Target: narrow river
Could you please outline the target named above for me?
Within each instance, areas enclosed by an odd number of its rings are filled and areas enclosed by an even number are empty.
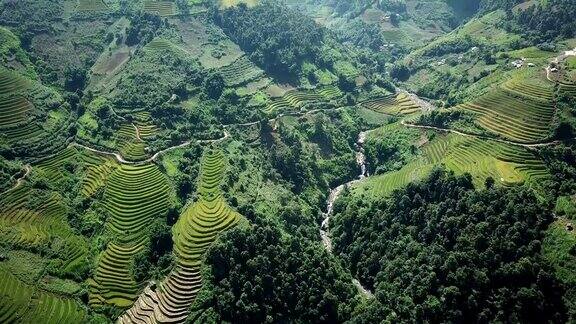
[[[335,188],[330,191],[327,201],[327,208],[320,229],[320,233],[324,247],[330,253],[332,253],[332,241],[330,237],[330,220],[333,214],[334,204],[335,202],[346,187],[348,187],[369,175],[366,166],[366,159],[363,146],[367,135],[370,131],[360,132],[357,142],[356,162],[357,162],[360,168],[360,173],[357,179],[350,181]],[[365,297],[372,298],[374,295],[355,278],[352,282]]]

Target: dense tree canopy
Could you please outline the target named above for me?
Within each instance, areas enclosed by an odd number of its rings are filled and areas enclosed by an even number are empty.
[[[320,52],[324,35],[324,31],[310,19],[286,7],[275,4],[269,4],[252,8],[241,5],[216,13],[216,21],[224,30],[242,49],[250,54],[251,59],[271,74],[276,76],[289,75],[293,76],[299,72],[303,61],[315,61]]]
[[[540,242],[547,225],[551,220],[551,213],[540,205],[534,195],[526,188],[474,190],[470,175],[458,177],[437,169],[425,182],[410,184],[406,189],[396,191],[391,198],[368,203],[360,198],[344,198],[337,205],[334,220],[335,249],[351,268],[354,274],[375,291],[376,299],[357,320],[368,323],[387,319],[403,322],[459,322],[466,323],[495,321],[533,323],[565,321],[565,310],[561,301],[562,289],[549,273],[546,266],[540,259]]]
[[[213,289],[196,304],[201,309],[211,308],[215,322],[274,323],[331,323],[342,322],[350,317],[356,291],[350,278],[344,274],[341,267],[318,245],[310,245],[300,239],[291,236],[285,237],[276,229],[267,225],[257,225],[250,227],[234,229],[224,235],[218,244],[211,249],[207,257],[211,270],[211,277],[207,278]]]
[[[560,36],[564,38],[569,38],[574,36],[576,32],[576,21],[574,18],[574,12],[576,12],[576,4],[574,1],[558,0],[551,0],[543,4],[537,4],[526,9],[519,11],[516,18],[520,25],[524,34],[535,43],[540,43],[552,41],[556,38]]]

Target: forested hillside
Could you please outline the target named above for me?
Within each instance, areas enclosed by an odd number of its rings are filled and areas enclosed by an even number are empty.
[[[356,0],[0,0],[0,323],[573,323],[576,319],[576,150],[576,8],[573,1],[555,0]]]

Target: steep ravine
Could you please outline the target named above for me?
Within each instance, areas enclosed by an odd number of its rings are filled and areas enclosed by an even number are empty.
[[[358,137],[356,159],[361,171],[357,179],[350,181],[335,188],[330,191],[327,201],[327,208],[320,229],[320,233],[324,247],[330,253],[332,253],[332,242],[329,233],[330,220],[333,214],[334,204],[337,199],[346,187],[350,186],[356,182],[368,176],[366,165],[366,160],[363,146],[367,135],[370,131],[360,132]],[[359,280],[353,279],[353,283],[364,296],[371,299],[373,296],[372,292],[361,284]]]

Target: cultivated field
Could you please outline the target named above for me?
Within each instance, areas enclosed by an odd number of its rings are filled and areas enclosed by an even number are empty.
[[[33,108],[32,104],[21,95],[29,86],[29,84],[24,78],[20,77],[15,74],[4,69],[0,69],[0,130],[19,126],[26,121],[26,116]]]
[[[404,115],[408,115],[422,111],[421,108],[416,104],[404,93],[401,93],[397,95],[393,95],[374,100],[372,100],[362,103],[362,106],[368,109],[384,114],[397,116]]]
[[[156,14],[162,17],[165,17],[175,15],[177,11],[176,8],[176,4],[172,1],[161,1],[145,0],[144,3],[143,10],[148,13],[152,14]]]
[[[250,82],[255,80],[263,76],[265,72],[260,69],[245,56],[242,56],[231,64],[219,69],[219,71],[228,86],[236,86]]]
[[[77,11],[82,12],[106,12],[110,10],[110,8],[105,4],[103,0],[78,0],[78,2]]]
[[[436,166],[442,165],[458,174],[471,173],[474,184],[479,188],[483,187],[486,178],[492,177],[498,185],[511,186],[527,183],[537,185],[538,181],[550,176],[544,163],[531,152],[524,148],[504,143],[453,134],[448,135],[438,135],[430,142],[421,148],[421,152],[415,160],[407,164],[400,170],[368,178],[364,181],[357,183],[354,187],[357,194],[365,193],[379,197],[389,195],[392,191],[406,186],[409,182],[423,178]]]
[[[191,305],[202,287],[201,268],[205,252],[216,239],[221,232],[233,226],[239,221],[241,216],[229,207],[223,198],[220,186],[225,170],[226,162],[222,152],[210,150],[204,154],[201,167],[201,173],[198,185],[198,200],[186,208],[173,229],[175,267],[162,283],[159,289],[153,290],[148,286],[135,304],[120,320],[121,323],[143,322],[180,322],[186,319]]]
[[[268,114],[271,115],[276,113],[295,112],[302,110],[310,106],[320,107],[323,104],[327,104],[332,101],[341,98],[342,93],[337,87],[332,86],[325,87],[313,90],[294,90],[286,92],[282,97],[272,99],[264,111]]]
[[[477,114],[476,122],[482,127],[507,139],[523,143],[539,142],[544,141],[550,137],[552,123],[555,113],[553,86],[549,83],[545,83],[539,80],[532,81],[524,79],[511,79],[473,102],[456,107]]]
[[[30,285],[24,283],[8,272],[0,268],[0,323],[82,323],[86,315],[86,311],[79,303],[72,299],[41,291]]]
[[[106,223],[106,228],[116,239],[109,243],[105,251],[99,256],[93,277],[89,280],[90,290],[89,304],[95,307],[111,304],[123,308],[131,306],[138,296],[141,285],[135,281],[131,271],[134,256],[142,250],[148,244],[147,233],[150,222],[159,217],[164,217],[168,210],[170,187],[165,177],[155,165],[135,166],[122,165],[113,171],[108,180],[103,203],[105,209],[109,216]]]

